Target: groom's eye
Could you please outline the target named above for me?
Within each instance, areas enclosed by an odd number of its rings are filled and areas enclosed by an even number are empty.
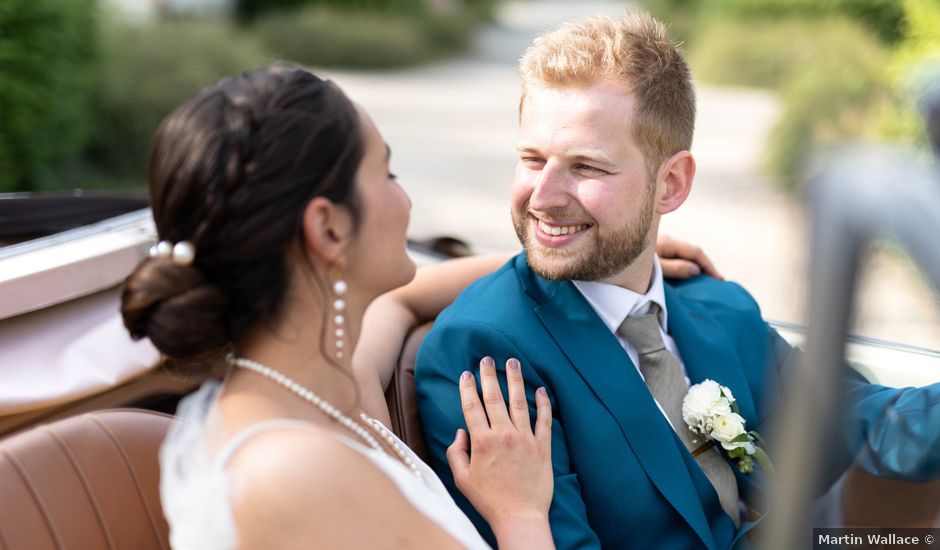
[[[578,164],[573,167],[577,171],[591,175],[605,175],[610,173],[608,171],[599,168],[584,164]]]
[[[544,165],[545,161],[538,157],[526,156],[528,157],[521,157],[521,161],[527,165],[534,167],[539,167]]]

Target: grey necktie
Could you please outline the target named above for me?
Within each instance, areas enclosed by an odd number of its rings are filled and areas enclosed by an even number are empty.
[[[656,303],[650,303],[649,314],[627,317],[616,331],[637,350],[639,357],[639,368],[653,397],[660,405],[688,450],[695,450],[704,443],[703,438],[692,433],[682,419],[682,402],[688,390],[687,382],[681,365],[677,357],[666,348],[660,333],[659,316],[660,308]],[[696,456],[697,462],[715,488],[722,508],[731,518],[737,527],[740,523],[738,501],[738,489],[734,473],[717,448],[713,448]]]

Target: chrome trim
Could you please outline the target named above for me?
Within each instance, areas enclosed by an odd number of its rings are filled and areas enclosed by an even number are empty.
[[[848,334],[846,338],[846,343],[857,344],[888,349],[894,351],[916,354],[934,358],[940,359],[940,350],[936,350],[907,344],[884,340],[862,335],[854,334]],[[765,320],[769,325],[778,330],[789,331],[799,333],[805,336],[808,331],[808,326],[797,323],[774,320]]]
[[[15,244],[0,247],[0,261],[9,258],[39,250],[45,249],[52,246],[75,241],[91,236],[95,236],[105,232],[119,231],[136,225],[149,223],[152,228],[152,217],[151,212],[149,208],[120,215],[103,221]],[[156,235],[155,228],[152,236]]]

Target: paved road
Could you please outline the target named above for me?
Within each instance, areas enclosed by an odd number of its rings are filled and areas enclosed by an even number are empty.
[[[507,2],[501,9],[496,23],[483,30],[472,52],[464,57],[417,69],[372,73],[332,72],[332,76],[371,113],[393,150],[393,168],[413,200],[411,235],[417,237],[445,234],[458,236],[481,248],[512,249],[519,247],[509,221],[508,200],[514,162],[519,84],[514,62],[538,32],[565,21],[596,13],[621,14],[625,4],[614,2],[565,2],[556,0]],[[698,243],[706,249],[727,277],[740,282],[756,296],[767,318],[803,322],[805,223],[800,205],[778,191],[760,166],[768,132],[780,113],[773,95],[758,91],[698,86],[699,114],[693,151],[699,164],[694,191],[682,209],[662,219],[665,233]],[[868,335],[940,349],[940,303],[905,262],[880,255],[862,287],[864,295],[857,330]]]

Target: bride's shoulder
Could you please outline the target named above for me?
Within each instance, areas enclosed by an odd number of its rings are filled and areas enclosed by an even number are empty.
[[[355,546],[369,546],[387,536],[390,518],[405,535],[429,528],[427,519],[403,504],[403,498],[394,483],[366,455],[339,439],[325,428],[298,426],[267,430],[254,436],[234,453],[227,465],[230,481],[230,503],[243,547],[253,547],[253,541],[266,548],[290,547],[299,540],[314,546],[332,547],[356,542]]]
[[[237,489],[233,496],[233,509],[237,512],[242,502],[253,510],[295,505],[324,517],[337,512],[337,500],[363,507],[367,502],[395,498],[399,491],[392,480],[362,451],[355,448],[355,444],[339,440],[343,436],[312,424],[280,427],[258,433],[242,444],[229,458],[226,467],[230,481]]]
[[[254,491],[253,499],[265,497],[264,491],[270,490],[280,500],[293,495],[311,500],[333,488],[337,479],[351,478],[353,483],[363,477],[373,477],[371,460],[350,437],[325,425],[288,417],[289,412],[275,405],[269,400],[261,400],[243,392],[231,392],[219,398],[206,416],[203,434],[213,452],[215,464],[221,465],[233,481],[242,484],[244,491]],[[304,492],[297,489],[316,485],[316,493]]]
[[[285,492],[314,483],[321,492],[333,486],[339,479],[364,475],[375,469],[371,464],[369,458],[346,443],[339,440],[339,436],[324,428],[311,424],[299,423],[273,426],[253,435],[234,450],[227,459],[226,466],[228,473],[246,483],[251,482],[251,490],[261,491],[267,488],[277,489],[283,498]]]

